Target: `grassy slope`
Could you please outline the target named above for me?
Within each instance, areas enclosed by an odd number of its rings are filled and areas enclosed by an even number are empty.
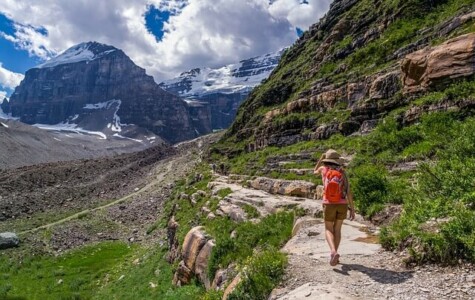
[[[200,283],[193,281],[189,286],[177,287],[172,285],[173,274],[178,262],[172,265],[166,261],[166,244],[149,246],[131,245],[120,242],[103,242],[76,249],[57,257],[46,254],[32,255],[26,244],[19,249],[13,249],[0,257],[0,298],[13,299],[181,299],[220,299],[222,292],[206,291]],[[149,233],[166,228],[167,219],[174,205],[178,204],[180,208],[174,214],[180,225],[177,234],[181,246],[187,232],[194,226],[201,224],[205,226],[207,233],[217,241],[208,269],[211,279],[218,268],[227,268],[230,263],[237,264],[238,270],[245,270],[246,274],[245,278],[232,297],[239,299],[239,295],[245,293],[255,299],[265,299],[281,278],[286,262],[286,257],[277,250],[290,238],[294,215],[292,211],[279,213],[267,217],[257,224],[250,222],[236,223],[223,216],[210,221],[199,210],[209,201],[208,207],[213,210],[217,207],[218,202],[229,193],[229,189],[221,190],[215,198],[209,196],[201,197],[196,205],[191,205],[191,201],[179,199],[182,192],[190,195],[200,189],[210,194],[207,185],[211,178],[207,165],[202,165],[194,171],[206,174],[202,180],[194,183],[195,173],[185,180],[177,183],[173,196],[166,205],[165,212],[157,221],[156,225],[149,229]],[[247,208],[250,214],[259,214],[255,209]],[[234,238],[229,237],[232,231],[236,232]]]
[[[259,127],[263,115],[269,111],[297,99],[300,92],[308,88],[315,80],[324,78],[335,83],[352,81],[364,75],[371,74],[398,63],[387,59],[394,51],[419,39],[419,32],[448,20],[458,13],[473,8],[473,1],[463,0],[432,1],[433,7],[427,5],[430,1],[384,1],[373,10],[368,8],[374,1],[361,0],[343,17],[358,18],[365,14],[391,15],[400,7],[397,17],[378,38],[344,58],[331,60],[323,63],[313,77],[307,77],[311,68],[312,55],[324,38],[307,38],[307,43],[298,43],[283,56],[281,63],[268,80],[256,89],[242,106],[235,122],[225,138],[212,151],[212,159],[226,161],[232,172],[253,175],[262,175],[279,178],[311,180],[318,183],[319,179],[309,175],[298,175],[286,172],[263,170],[269,160],[282,155],[303,152],[314,152],[310,159],[291,164],[291,168],[310,168],[325,149],[332,148],[354,156],[349,170],[359,212],[369,217],[380,211],[387,203],[404,204],[404,212],[399,220],[383,230],[381,239],[386,249],[409,248],[412,261],[419,262],[429,261],[451,263],[462,260],[475,261],[475,209],[472,178],[475,174],[472,166],[473,152],[469,145],[474,142],[470,129],[475,123],[470,111],[431,114],[423,117],[420,123],[404,128],[396,121],[409,107],[440,103],[444,101],[475,100],[475,78],[470,78],[445,86],[414,99],[404,99],[399,93],[400,107],[387,113],[374,132],[366,136],[356,136],[344,137],[336,134],[326,141],[308,141],[281,148],[272,147],[246,154],[243,147],[254,139],[253,134],[239,135],[239,131],[248,128]],[[296,119],[316,118],[323,123],[330,115],[343,121],[347,115],[342,107],[325,114],[314,112],[277,117],[273,122],[284,124]],[[428,161],[413,171],[390,172],[392,166],[409,161]],[[475,31],[475,23],[472,21],[452,32],[451,37]],[[347,35],[328,50],[337,51],[348,46],[355,37]],[[430,44],[437,45],[450,37],[430,39]],[[346,72],[334,72],[342,63],[347,66]],[[438,218],[444,220],[428,229]],[[231,157],[227,160],[221,153],[228,153]]]

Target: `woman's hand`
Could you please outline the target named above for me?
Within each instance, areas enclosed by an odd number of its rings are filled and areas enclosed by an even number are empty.
[[[350,221],[353,221],[355,218],[355,212],[354,208],[349,208],[350,214]]]

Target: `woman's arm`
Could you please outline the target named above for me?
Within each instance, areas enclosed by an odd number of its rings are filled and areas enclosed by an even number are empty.
[[[353,195],[349,187],[348,186],[347,196],[348,204],[348,208],[350,211],[350,220],[354,220],[355,218],[355,210],[354,206]]]
[[[322,165],[322,161],[325,157],[325,154],[322,154],[316,165],[314,169],[314,174],[318,174],[321,173],[322,166],[320,165]]]

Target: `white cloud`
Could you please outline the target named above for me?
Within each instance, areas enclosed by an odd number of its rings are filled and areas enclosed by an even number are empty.
[[[295,27],[306,29],[326,12],[330,0],[308,0],[308,4],[299,4],[300,0],[277,0],[270,3],[266,0],[129,0],[104,1],[90,0],[74,1],[52,0],[3,0],[0,11],[15,22],[15,35],[1,35],[35,57],[46,58],[78,43],[92,40],[115,46],[123,50],[138,65],[145,68],[158,82],[194,67],[203,66],[216,67],[254,56],[273,52],[291,44],[296,38]],[[144,15],[151,5],[174,12],[164,27],[166,31],[161,41],[157,42],[154,36],[146,28]]]
[[[5,91],[1,91],[0,89],[0,104],[2,104],[4,100],[5,100],[7,96],[7,92]]]
[[[0,86],[5,87],[3,88],[13,89],[17,86],[18,86],[21,81],[24,77],[24,75],[22,74],[16,73],[3,68],[2,63],[0,63]],[[2,98],[2,91],[0,91],[0,98]]]
[[[334,0],[308,0],[303,3],[301,3],[305,1],[299,0],[277,0],[272,3],[269,9],[270,13],[275,17],[284,18],[288,19],[293,25],[300,28],[304,30],[308,29],[310,25],[314,24],[329,9],[330,4]]]

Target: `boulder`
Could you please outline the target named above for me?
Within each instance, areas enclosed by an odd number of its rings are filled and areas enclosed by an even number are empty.
[[[228,272],[229,272],[226,268],[225,270],[221,269],[215,272],[217,273],[214,276],[213,282],[211,285],[211,289],[216,290],[220,290],[224,287],[223,286],[228,278]]]
[[[310,182],[299,180],[286,180],[274,179],[262,177],[258,177],[250,182],[252,188],[265,191],[272,194],[276,194],[306,198],[313,198],[314,196],[316,185]]]
[[[218,209],[216,212],[217,215],[223,216],[227,216],[232,220],[238,222],[242,222],[246,220],[246,214],[243,209],[239,206],[228,202],[226,201],[220,201],[218,205]]]
[[[207,269],[208,271],[208,265],[212,250],[215,246],[215,241],[213,240],[209,240],[203,247],[199,253],[196,259],[195,267],[194,272],[200,281],[204,284],[206,289],[209,290],[211,286],[210,278],[209,280]]]
[[[439,84],[458,78],[465,77],[475,74],[475,33],[470,33],[449,40],[438,46],[424,49],[417,51],[406,56],[401,65],[403,76],[402,80],[404,86],[403,90],[405,94],[429,90],[435,87]]]
[[[179,251],[178,250],[179,245],[178,240],[176,236],[176,232],[179,226],[179,225],[175,220],[173,215],[168,222],[167,231],[168,249],[169,249],[167,257],[167,261],[172,264],[178,256]]]
[[[292,237],[293,237],[299,233],[299,231],[305,228],[322,223],[322,221],[315,218],[308,217],[304,217],[296,220],[294,223],[292,231]]]
[[[183,248],[182,253],[183,260],[187,268],[194,270],[196,259],[200,251],[206,243],[207,239],[205,234],[203,230],[203,226],[198,226],[193,228],[189,231],[185,237],[183,244]]]
[[[226,288],[225,290],[222,298],[223,300],[227,300],[229,296],[235,289],[241,281],[241,276],[239,273]]]
[[[178,266],[177,270],[175,272],[172,282],[174,285],[179,286],[185,285],[190,283],[191,281],[192,275],[193,275],[191,270],[185,265],[184,261],[181,261]]]
[[[6,249],[16,247],[18,247],[19,243],[19,239],[15,233],[9,232],[3,232],[5,233],[0,233],[0,249]]]

